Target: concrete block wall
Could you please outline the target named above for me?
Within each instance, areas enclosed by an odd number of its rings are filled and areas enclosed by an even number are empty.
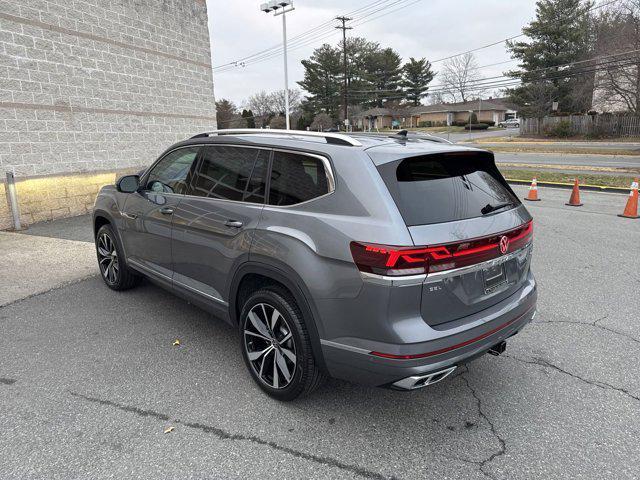
[[[216,127],[215,108],[206,5],[204,0],[109,0],[0,0],[0,172],[13,171],[20,183],[35,177],[53,175],[92,179],[91,172],[120,172],[126,169],[148,165],[171,143]],[[0,198],[0,228],[7,223],[3,194]],[[65,194],[45,191],[42,198],[65,198]],[[33,183],[50,188],[52,184],[40,181]],[[45,215],[36,212],[31,218],[43,219]]]

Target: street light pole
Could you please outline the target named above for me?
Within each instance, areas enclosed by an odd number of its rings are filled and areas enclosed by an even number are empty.
[[[283,10],[282,14],[283,32],[283,42],[284,64],[284,77],[285,109],[286,129],[290,131],[289,100],[288,77],[287,45],[286,22],[286,11]]]
[[[288,77],[287,45],[286,22],[286,13],[294,10],[293,1],[291,0],[273,0],[268,3],[263,3],[260,7],[261,11],[267,13],[274,12],[274,16],[282,15],[283,35],[283,46],[284,68],[284,85],[286,129],[290,131],[290,115],[289,100]]]

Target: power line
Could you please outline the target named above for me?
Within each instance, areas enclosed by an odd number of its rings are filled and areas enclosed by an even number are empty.
[[[536,81],[553,80],[576,77],[593,73],[604,70],[614,70],[636,65],[635,60],[625,60],[624,63],[618,63],[622,60],[617,60],[594,66],[590,66],[582,70],[570,72],[565,74],[561,72],[557,72],[531,80]],[[505,79],[482,84],[474,84],[467,89],[468,92],[474,92],[483,91],[488,89],[503,88],[521,85],[523,80],[517,79]],[[445,93],[450,92],[451,88],[441,88],[430,90],[429,93]],[[371,97],[363,93],[358,95],[351,95],[350,99],[357,99],[364,100]],[[399,95],[397,96],[385,96],[384,98],[388,100],[397,99],[404,99],[406,95]]]
[[[280,55],[280,51],[278,49],[261,54],[257,54],[253,57],[247,60],[232,62],[219,67],[216,73],[221,73],[233,70],[238,67],[244,67],[265,61]],[[290,42],[294,45],[289,47],[290,51],[304,47],[315,43],[319,40],[323,40],[338,33],[330,26],[322,30],[315,33],[307,38],[301,38],[295,42]],[[391,3],[386,4],[375,10],[368,12],[361,12],[362,15],[352,17],[354,21],[358,21],[369,16],[399,4],[410,0],[384,0],[387,2],[391,1]],[[393,13],[393,12],[422,0],[415,0],[399,8],[387,13]],[[360,9],[360,10],[369,9],[376,6],[381,2],[379,1]],[[385,15],[381,15],[362,23],[366,23]]]
[[[559,72],[555,72],[549,75],[534,79],[534,81],[552,80],[556,79],[571,78],[591,74],[605,69],[610,70],[614,70],[635,65],[635,59],[624,59],[622,60],[611,60],[607,62],[593,66],[588,66],[582,70],[565,73]],[[520,85],[523,82],[519,79],[509,79],[491,83],[494,88],[503,88]],[[470,92],[485,90],[488,86],[484,85],[477,85],[467,90]],[[363,100],[371,98],[362,94],[360,95],[350,95],[349,99],[360,98]],[[388,100],[405,99],[403,94],[398,96],[388,96],[384,98]],[[449,90],[445,89],[440,89],[433,91],[429,93],[443,93]],[[228,123],[240,120],[240,118],[236,118],[224,121],[218,123]],[[265,115],[253,115],[241,118],[258,118]],[[640,49],[634,51],[640,51]]]
[[[601,55],[591,58],[548,67],[544,67],[524,72],[528,75],[533,73],[560,68],[564,68],[585,63],[592,62],[604,59],[626,55],[640,52],[640,49],[636,49],[618,53],[606,55]],[[467,84],[480,84],[488,80],[505,79],[514,79],[518,78],[506,75],[498,75],[500,76],[486,77],[474,80],[469,80]],[[386,90],[352,90],[353,92],[360,93],[384,93]],[[428,85],[430,89],[439,87],[446,88],[448,84],[437,84],[433,85]],[[613,63],[625,60],[627,59],[622,59],[620,60],[614,60],[600,65],[605,65],[608,63]]]
[[[472,49],[459,53],[438,59],[431,62],[432,64],[444,61],[461,56],[466,54],[471,53],[510,41],[517,38],[522,37],[527,35],[524,33],[520,33],[495,42]],[[590,8],[584,13],[589,13],[597,9],[603,8],[607,6],[622,0],[610,0],[609,2],[601,4],[597,4]],[[562,22],[557,22],[550,22],[553,24]]]
[[[309,40],[313,41],[330,36],[335,33],[333,27],[334,17],[330,20],[322,23],[291,38],[290,45],[306,46]],[[279,55],[282,48],[281,44],[278,44],[250,55],[238,59],[227,63],[214,66],[214,70],[224,69],[223,71],[241,66],[245,66],[250,63],[258,63],[254,60],[259,60],[269,58]],[[358,18],[362,18],[390,7],[403,0],[377,0],[357,9],[347,13],[344,15],[353,15],[358,14]],[[383,5],[391,1],[391,5]]]

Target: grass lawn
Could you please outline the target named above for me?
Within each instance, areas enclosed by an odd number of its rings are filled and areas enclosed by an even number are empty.
[[[408,127],[403,129],[411,132],[434,133],[467,133],[469,132],[463,128],[465,127],[457,126],[443,126],[439,127],[422,127],[420,128],[416,127],[410,128]],[[381,129],[380,132],[389,133],[395,133],[399,131],[399,129]],[[491,127],[487,130],[493,131],[494,130],[502,130],[501,128],[495,127]],[[484,131],[482,130],[475,130],[471,132],[475,132]]]
[[[638,175],[628,174],[630,175],[606,175],[594,173],[566,173],[550,170],[535,170],[502,168],[498,165],[499,169],[505,178],[509,180],[523,180],[530,181],[535,178],[540,182],[553,182],[573,184],[575,178],[577,177],[582,185],[589,185],[613,187],[629,188],[633,179],[638,177]]]
[[[561,144],[546,144],[538,146],[534,145],[518,144],[509,145],[487,145],[486,148],[498,153],[550,153],[608,155],[638,155],[638,150],[618,148],[614,149],[600,148],[596,145],[590,146],[565,146]]]

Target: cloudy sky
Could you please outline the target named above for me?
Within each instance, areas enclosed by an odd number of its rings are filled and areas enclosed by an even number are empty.
[[[355,11],[353,25],[363,23],[347,33],[378,42],[384,47],[393,47],[404,59],[425,57],[431,61],[504,39],[521,33],[521,28],[535,17],[535,0],[320,0],[295,0],[295,11],[287,15],[288,38],[293,39],[289,53],[289,85],[294,88],[303,75],[301,60],[309,57],[314,49],[324,43],[337,44],[341,33],[326,23],[336,16]],[[260,1],[246,0],[207,0],[214,67],[224,65],[282,44],[282,17],[274,17],[259,10]],[[246,66],[234,68],[214,68],[215,95],[217,99],[228,98],[240,106],[249,95],[263,89],[269,91],[283,88],[283,60],[281,54],[268,50],[271,55],[259,62],[245,62]],[[511,59],[503,43],[474,53],[480,67]],[[481,77],[492,77],[501,74],[516,63],[507,63],[480,69]],[[325,24],[295,42],[294,37]],[[433,65],[436,72],[441,63],[437,63]]]

